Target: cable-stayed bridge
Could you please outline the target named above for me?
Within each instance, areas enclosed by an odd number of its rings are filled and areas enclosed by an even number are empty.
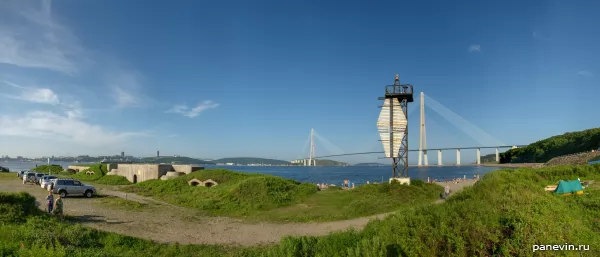
[[[468,150],[472,149],[476,150],[475,163],[477,165],[481,164],[481,149],[495,149],[495,161],[500,162],[500,150],[517,148],[527,146],[525,145],[514,145],[506,144],[487,133],[477,126],[465,119],[437,101],[421,92],[419,107],[420,112],[419,127],[419,139],[418,148],[411,147],[408,152],[418,152],[418,166],[429,166],[428,152],[435,152],[437,155],[437,166],[443,166],[443,153],[450,151],[456,155],[456,162],[450,165],[461,165],[461,150]],[[467,146],[447,147],[427,148],[427,141],[425,107],[433,111],[476,141],[478,145]],[[353,156],[379,154],[384,154],[384,151],[370,151],[346,153],[312,129],[310,135],[302,149],[306,149],[309,146],[308,156],[304,155],[296,160],[291,162],[308,166],[312,166],[316,165],[316,160],[326,158],[348,156]],[[315,156],[315,137],[326,145],[332,154]],[[409,108],[408,114],[412,113],[416,108]]]

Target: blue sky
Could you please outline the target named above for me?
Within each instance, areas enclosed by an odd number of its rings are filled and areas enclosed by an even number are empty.
[[[206,158],[241,156],[293,159],[299,156],[312,127],[324,140],[317,140],[317,155],[381,150],[376,124],[384,86],[392,83],[397,72],[403,83],[409,83],[493,137],[486,137],[481,133],[466,133],[432,109],[426,109],[428,147],[478,146],[494,144],[498,141],[508,144],[525,144],[557,134],[600,126],[597,118],[600,68],[600,17],[596,12],[600,7],[598,1],[456,1],[449,3],[418,1],[344,1],[217,1],[90,1],[3,1],[0,6],[0,154],[31,156],[88,154],[92,155],[127,154],[151,156],[159,148],[164,155],[175,154]],[[411,148],[418,148],[418,99],[410,106],[409,125]],[[344,158],[350,162],[377,160],[377,156]],[[455,160],[454,153],[445,153],[444,161]],[[463,154],[463,162],[470,161],[472,154]]]

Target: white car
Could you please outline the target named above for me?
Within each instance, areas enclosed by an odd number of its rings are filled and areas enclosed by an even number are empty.
[[[52,179],[56,179],[58,177],[51,175],[45,175],[40,179],[40,183],[39,183],[41,188],[46,189],[47,189],[48,185],[50,184]]]
[[[45,189],[47,189],[49,191],[53,189],[55,184],[58,179],[59,178],[56,178],[48,180],[48,182],[46,182],[46,185]]]

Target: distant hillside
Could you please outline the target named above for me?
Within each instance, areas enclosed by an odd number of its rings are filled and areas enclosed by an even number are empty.
[[[485,156],[481,156],[481,162],[482,164],[491,163],[497,163],[496,158],[496,154],[494,153],[486,155]]]
[[[347,163],[330,160],[325,159],[321,160],[322,159],[317,159],[316,162],[316,166],[348,166],[348,164]]]
[[[541,140],[522,148],[512,149],[500,155],[500,163],[544,163],[555,157],[589,151],[600,148],[600,128],[596,128],[575,132],[571,132]]]
[[[349,164],[342,162],[335,161],[331,160],[323,159],[317,159],[316,162],[316,166],[348,166]],[[294,164],[291,165],[299,166],[303,166],[303,163],[296,163]]]
[[[179,164],[214,164],[214,162],[210,162],[197,159],[188,157],[157,157],[159,158],[153,157],[146,157],[141,159],[141,162],[148,163],[158,163]]]
[[[389,164],[375,163],[359,163],[357,164],[352,165],[354,166],[390,166]]]
[[[211,161],[214,163],[231,163],[244,165],[255,164],[277,165],[287,165],[291,163],[288,161],[279,160],[273,159],[257,158],[251,157],[233,157],[231,158],[224,158]]]

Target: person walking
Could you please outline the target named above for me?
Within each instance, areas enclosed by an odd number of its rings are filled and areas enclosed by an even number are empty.
[[[444,194],[444,199],[446,199],[450,192],[450,188],[448,184],[447,186],[446,184]]]
[[[54,197],[52,191],[49,191],[49,194],[46,199],[47,205],[47,210],[49,214],[52,214],[54,202]]]
[[[54,215],[57,215],[57,213],[62,221],[64,217],[63,208],[63,203],[62,199],[60,195],[59,194],[55,202],[54,203],[54,209],[53,211]]]

